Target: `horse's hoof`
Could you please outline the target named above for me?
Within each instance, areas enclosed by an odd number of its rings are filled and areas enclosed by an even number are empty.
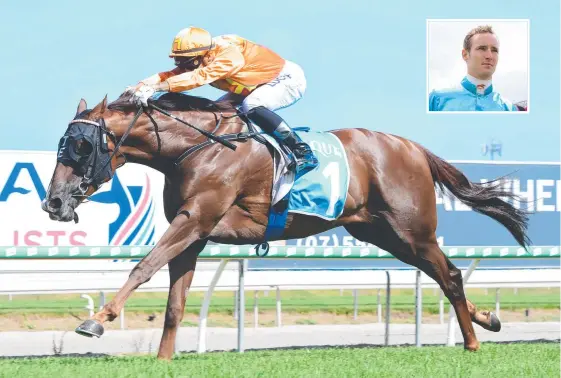
[[[89,320],[84,321],[81,325],[76,328],[75,332],[83,336],[90,337],[96,336],[98,339],[104,333],[104,329],[102,325],[98,322],[94,320],[89,319]]]
[[[490,325],[488,329],[490,331],[495,332],[499,332],[501,329],[501,323],[497,315],[492,312],[491,311],[489,315],[490,321]]]
[[[480,349],[480,345],[478,341],[476,341],[469,344],[464,344],[464,349],[467,351],[475,352],[479,350]]]

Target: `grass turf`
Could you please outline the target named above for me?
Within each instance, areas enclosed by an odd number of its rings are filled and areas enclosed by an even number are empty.
[[[478,353],[465,352],[462,347],[444,347],[428,346],[421,348],[410,347],[305,349],[289,350],[251,351],[242,354],[231,352],[218,352],[201,355],[187,354],[176,357],[171,363],[156,360],[154,356],[126,357],[63,357],[0,359],[0,377],[98,377],[102,376],[129,377],[323,377],[479,377],[560,377],[560,343],[529,343],[507,344],[484,343]]]

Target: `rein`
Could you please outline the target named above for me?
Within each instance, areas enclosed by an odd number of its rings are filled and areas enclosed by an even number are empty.
[[[240,141],[244,142],[261,134],[261,132],[256,132],[249,121],[248,124],[248,128],[252,131],[248,132],[235,133],[221,135],[219,136],[214,134],[218,129],[221,124],[223,119],[228,119],[236,117],[241,117],[245,115],[244,113],[231,115],[232,116],[224,116],[220,110],[220,116],[214,129],[213,132],[208,132],[197,127],[175,116],[151,103],[147,106],[181,123],[194,129],[210,139],[189,148],[176,159],[173,166],[177,167],[191,154],[217,142],[235,151],[237,146],[228,141]],[[157,126],[155,120],[146,112],[153,124]]]
[[[257,138],[263,132],[258,132],[252,127],[251,122],[247,122],[250,131],[246,132],[227,134],[218,136],[214,134],[220,126],[223,119],[228,119],[236,117],[243,117],[245,113],[239,113],[229,116],[224,116],[219,109],[220,115],[213,132],[209,132],[179,118],[155,105],[150,103],[147,109],[153,109],[195,130],[210,139],[189,148],[178,157],[173,163],[176,168],[191,154],[217,142],[235,151],[237,146],[228,141],[240,141],[244,142],[251,138],[255,138],[262,143],[266,142]],[[81,196],[84,197],[87,190],[90,185],[101,186],[94,183],[99,174],[103,171],[112,160],[114,156],[118,153],[120,148],[129,135],[137,121],[144,112],[157,129],[157,124],[145,107],[141,106],[131,121],[124,134],[116,144],[114,149],[108,160],[89,177],[84,176],[80,186]],[[106,128],[104,122],[99,122],[82,119],[75,119],[68,124],[79,123],[83,123],[92,125],[99,128],[116,141],[114,133]]]
[[[235,151],[238,147],[219,136],[214,135],[214,134],[201,129],[179,118],[164,110],[153,104],[149,104],[148,107],[158,111],[163,114],[194,129],[208,138],[220,143],[229,148]],[[222,115],[216,126],[214,132],[218,128],[222,120],[223,116]]]

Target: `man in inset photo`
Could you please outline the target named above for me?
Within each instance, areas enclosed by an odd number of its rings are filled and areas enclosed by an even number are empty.
[[[518,111],[523,109],[510,101],[494,90],[492,79],[499,63],[500,45],[498,38],[490,25],[475,27],[466,35],[463,42],[462,57],[466,65],[467,73],[456,88],[444,88],[431,91],[429,97],[429,111]]]

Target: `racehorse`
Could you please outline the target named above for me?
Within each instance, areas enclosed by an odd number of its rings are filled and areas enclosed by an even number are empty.
[[[184,94],[168,93],[144,107],[130,102],[129,95],[123,94],[108,106],[106,97],[91,110],[83,99],[59,144],[56,166],[42,207],[54,221],[78,221],[75,209],[112,176],[116,169],[128,161],[148,166],[165,174],[164,211],[170,225],[156,245],[132,270],[127,280],[112,301],[78,327],[75,332],[91,337],[103,335],[103,322],[114,320],[133,291],[148,280],[165,264],[169,265],[170,283],[164,328],[157,358],[172,359],[176,333],[183,316],[187,292],[193,279],[198,256],[208,241],[230,244],[262,244],[270,210],[273,173],[272,148],[247,129],[251,126],[232,102],[217,102]],[[446,189],[475,211],[493,218],[507,228],[519,245],[526,249],[530,242],[527,233],[528,213],[511,205],[506,200],[519,198],[502,188],[500,178],[484,184],[470,182],[463,173],[419,144],[401,137],[360,128],[328,131],[340,139],[348,158],[350,180],[343,211],[334,221],[295,213],[289,213],[283,235],[273,240],[301,239],[342,225],[356,239],[376,245],[402,261],[421,270],[437,282],[456,311],[466,350],[475,351],[480,347],[472,323],[497,333],[502,326],[498,317],[490,311],[481,311],[465,297],[461,273],[440,249],[435,234],[437,223],[435,188]]]

